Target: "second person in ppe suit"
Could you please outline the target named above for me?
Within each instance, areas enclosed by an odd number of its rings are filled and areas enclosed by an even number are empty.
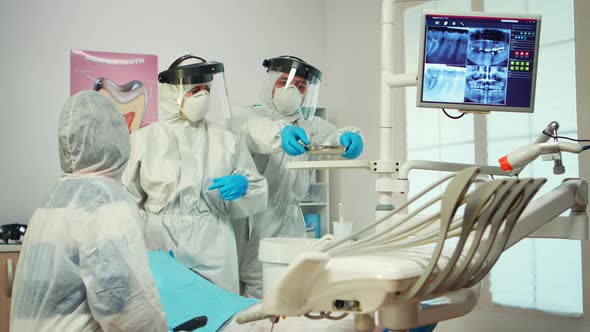
[[[293,161],[308,161],[314,157],[305,154],[305,149],[301,143],[314,145],[345,146],[345,152],[342,157],[350,159],[358,157],[363,149],[363,141],[358,129],[351,126],[339,129],[325,120],[314,116],[322,73],[313,66],[298,58],[289,56],[282,56],[263,61],[263,66],[267,68],[267,75],[261,91],[261,105],[252,106],[250,111],[252,117],[261,116],[282,124],[281,134],[270,131],[280,137],[283,151],[268,153],[262,149],[252,149],[261,145],[250,146],[258,170],[267,179],[269,187],[269,201],[267,209],[250,217],[247,224],[240,221],[234,223],[240,254],[240,278],[244,295],[258,298],[262,297],[262,266],[258,259],[258,248],[261,239],[273,237],[305,237],[305,226],[302,213],[299,205],[305,196],[312,180],[312,170],[286,170],[286,163]],[[265,122],[257,121],[248,121],[233,128],[245,133],[247,137],[258,137],[254,126],[261,126]],[[272,148],[274,141],[269,140],[267,146]]]
[[[180,262],[229,291],[238,292],[238,267],[236,242],[229,218],[243,218],[264,208],[267,203],[267,182],[257,171],[245,142],[229,130],[205,120],[205,116],[214,102],[225,112],[229,113],[229,104],[223,76],[223,63],[209,62],[192,55],[186,55],[173,62],[169,69],[159,74],[160,90],[160,110],[164,119],[137,131],[131,136],[132,147],[131,158],[123,176],[123,181],[131,193],[138,197],[140,208],[146,212],[144,234],[148,249],[172,250]],[[218,100],[211,100],[214,93],[218,96]]]

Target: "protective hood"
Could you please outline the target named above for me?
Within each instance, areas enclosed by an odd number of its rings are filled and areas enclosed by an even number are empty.
[[[275,83],[275,90],[273,98],[274,106],[279,112],[288,117],[294,115],[295,111],[301,112],[306,120],[310,120],[314,117],[317,104],[322,75],[321,71],[300,58],[289,55],[285,55],[264,60],[262,64],[267,70],[267,73],[274,72],[283,73]],[[292,90],[290,86],[297,88]],[[282,91],[276,88],[284,88]],[[294,92],[299,91],[299,94]]]
[[[124,119],[115,104],[106,97],[97,92],[91,91],[83,91],[67,99],[59,118],[58,135],[61,170],[67,175],[99,175],[119,179],[129,158],[130,148],[130,141],[127,127]]]
[[[197,85],[195,84],[178,85],[170,84],[160,84],[159,97],[159,102],[161,114],[163,120],[170,120],[174,119],[181,118],[181,107],[182,97],[178,96],[183,96],[189,91]]]
[[[168,69],[160,73],[158,77],[160,84],[160,95],[159,100],[161,115],[164,120],[185,119],[194,124],[204,119],[207,113],[207,120],[222,123],[231,117],[231,110],[225,82],[224,67],[222,63],[214,61],[209,62],[202,58],[187,53],[175,60]],[[192,92],[189,96],[185,95],[198,85],[207,85],[208,92]],[[180,114],[181,110],[185,117]]]
[[[297,112],[291,115],[287,116],[282,114],[277,110],[273,101],[273,91],[275,84],[277,80],[283,73],[275,71],[269,71],[267,74],[262,86],[260,94],[260,98],[262,105],[261,111],[265,116],[269,117],[274,120],[279,120],[286,121],[292,123],[302,118],[301,112]]]

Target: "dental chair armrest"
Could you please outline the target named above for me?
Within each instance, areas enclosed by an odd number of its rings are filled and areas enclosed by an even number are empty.
[[[312,286],[316,278],[324,269],[330,259],[328,254],[318,252],[303,252],[297,256],[287,269],[285,275],[272,286],[269,292],[265,292],[261,312],[270,315],[301,315],[306,313],[305,306],[309,290]]]

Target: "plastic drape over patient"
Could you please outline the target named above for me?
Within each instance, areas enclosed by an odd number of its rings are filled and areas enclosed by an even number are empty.
[[[258,302],[257,300],[241,297],[236,294],[227,291],[215,285],[199,275],[193,272],[162,251],[148,252],[151,268],[169,324],[171,329],[195,317],[206,316],[208,320],[205,326],[197,330],[198,332],[219,331],[234,315]]]
[[[142,236],[138,212],[132,197],[127,193],[119,180],[128,159],[130,146],[127,128],[122,116],[112,102],[96,92],[86,91],[70,97],[64,107],[59,120],[59,146],[61,166],[64,174],[58,181],[41,207],[36,210],[29,224],[19,261],[12,297],[11,331],[165,331],[167,324],[149,266],[145,245]]]

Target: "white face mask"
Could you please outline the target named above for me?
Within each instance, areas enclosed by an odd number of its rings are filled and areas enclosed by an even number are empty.
[[[202,90],[191,96],[184,99],[184,107],[182,108],[182,112],[184,115],[190,122],[195,123],[203,119],[207,113],[209,109],[210,101],[209,91],[205,90]]]
[[[273,102],[275,107],[277,111],[283,115],[288,116],[292,115],[299,111],[303,100],[303,96],[295,86],[291,85],[286,88],[279,88],[275,89],[273,97]]]

